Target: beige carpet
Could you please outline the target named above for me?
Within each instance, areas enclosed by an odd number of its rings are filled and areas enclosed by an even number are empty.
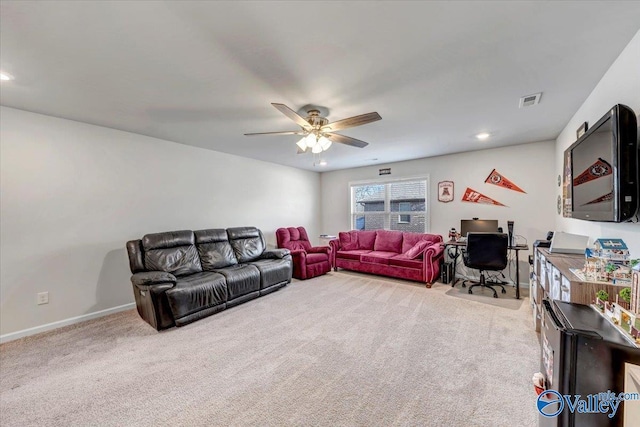
[[[503,426],[536,426],[537,420],[531,377],[538,368],[539,349],[536,334],[532,330],[527,303],[516,311],[446,296],[449,286],[436,284],[431,290],[411,282],[381,279],[371,276],[331,272],[323,277],[294,283],[276,292],[183,327],[158,333],[141,320],[133,310],[0,345],[0,425],[7,426]]]
[[[498,298],[493,298],[493,293],[490,289],[482,287],[473,288],[473,294],[468,294],[469,284],[463,288],[462,280],[457,283],[455,287],[450,287],[446,295],[496,306],[513,310],[519,310],[524,302],[528,301],[529,291],[528,286],[520,285],[520,299],[515,299],[516,290],[514,286],[508,285],[503,286],[507,293],[503,294],[499,286],[494,287],[498,294]]]

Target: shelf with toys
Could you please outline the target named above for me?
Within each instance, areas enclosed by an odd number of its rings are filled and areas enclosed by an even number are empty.
[[[611,304],[607,303],[603,306],[596,304],[591,304],[591,307],[616,327],[629,343],[633,344],[635,347],[640,348],[640,318],[639,316],[621,308],[618,304],[613,303]]]
[[[601,291],[612,297],[609,304],[634,315],[633,325],[636,329],[635,319],[640,318],[640,291],[638,283],[639,267],[638,260],[631,260],[625,244],[619,239],[597,239],[594,248],[588,249],[584,255],[576,254],[552,254],[545,248],[539,247],[534,250],[534,261],[531,276],[531,299],[533,310],[534,328],[539,331],[542,314],[542,303],[544,299],[565,301],[587,305],[592,305],[604,315],[604,304],[601,312],[597,307],[596,294]],[[606,249],[612,241],[615,247],[613,251]],[[625,320],[630,321],[632,316],[626,315]],[[621,290],[624,298],[619,297]],[[631,338],[631,330],[628,335]]]

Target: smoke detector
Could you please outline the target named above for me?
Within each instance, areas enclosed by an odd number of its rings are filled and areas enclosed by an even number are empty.
[[[541,94],[542,93],[537,93],[535,94],[527,95],[520,98],[519,104],[519,108],[522,108],[532,106],[537,104],[540,102]]]

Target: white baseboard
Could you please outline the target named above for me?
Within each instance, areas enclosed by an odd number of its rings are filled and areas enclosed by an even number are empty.
[[[19,331],[3,335],[0,335],[0,344],[51,330],[70,325],[101,317],[130,309],[135,308],[135,303],[129,303],[123,305],[71,318]]]

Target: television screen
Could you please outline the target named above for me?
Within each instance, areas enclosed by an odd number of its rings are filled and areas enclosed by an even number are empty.
[[[621,222],[633,219],[638,209],[638,161],[637,123],[635,113],[629,108],[620,104],[615,106],[596,123],[569,148],[571,169],[571,216],[575,218],[594,221]]]
[[[572,195],[574,206],[586,213],[601,212],[613,212],[614,185],[613,162],[612,120],[608,116],[605,121],[586,139],[580,144],[579,149],[574,149],[572,158],[573,164],[573,191]]]
[[[498,232],[498,220],[461,220],[461,235],[466,237],[469,232]]]

